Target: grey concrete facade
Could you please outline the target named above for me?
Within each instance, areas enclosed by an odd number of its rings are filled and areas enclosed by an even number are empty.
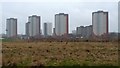
[[[68,22],[68,14],[60,13],[58,14],[56,14],[55,17],[55,33],[58,37],[59,36],[63,35],[68,34],[69,29],[67,28],[69,28],[68,25],[69,27]]]
[[[10,18],[6,20],[6,31],[7,37],[17,37],[17,19],[15,18]]]

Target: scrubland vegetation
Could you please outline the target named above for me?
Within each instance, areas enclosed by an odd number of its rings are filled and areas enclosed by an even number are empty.
[[[17,41],[14,41],[10,42],[3,42],[2,45],[2,62],[3,66],[36,66],[117,66],[118,64],[118,42],[50,42],[39,42]]]

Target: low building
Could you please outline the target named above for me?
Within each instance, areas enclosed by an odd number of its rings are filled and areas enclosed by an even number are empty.
[[[88,26],[84,26],[86,27],[82,26],[78,27],[76,29],[76,35],[80,37],[81,38],[90,38],[92,35],[92,25]]]

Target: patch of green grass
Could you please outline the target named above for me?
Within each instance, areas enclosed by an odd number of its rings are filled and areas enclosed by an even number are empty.
[[[12,42],[16,40],[14,39],[9,39],[5,38],[7,39],[2,39],[2,42]]]
[[[58,64],[56,60],[51,60],[47,62],[47,66],[58,66]]]
[[[24,66],[29,66],[31,62],[32,62],[30,58],[27,58],[21,61],[21,62],[17,64],[18,68],[20,65],[20,68],[23,67],[24,68]]]
[[[84,61],[83,63],[82,61],[82,66],[90,66],[91,65],[90,61]]]
[[[76,61],[71,59],[64,59],[62,60],[52,60],[47,63],[47,66],[80,66],[80,65],[76,59]],[[59,61],[61,62],[58,62]]]
[[[72,60],[70,59],[67,59],[63,60],[60,64],[60,66],[80,66],[78,62],[79,61]]]
[[[111,64],[101,64],[98,66],[114,66]]]

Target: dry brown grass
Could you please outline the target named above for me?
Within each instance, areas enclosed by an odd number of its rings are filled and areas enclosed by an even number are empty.
[[[49,66],[56,66],[73,65],[77,65],[86,66],[84,65],[91,66],[106,65],[110,66],[108,65],[116,66],[118,63],[118,54],[117,49],[118,51],[118,46],[117,42],[84,42],[51,42],[25,42],[21,41],[23,42],[3,42],[2,47],[2,51],[3,55],[2,60],[3,58],[3,65],[7,66],[11,65],[24,66],[36,66],[40,65]]]

